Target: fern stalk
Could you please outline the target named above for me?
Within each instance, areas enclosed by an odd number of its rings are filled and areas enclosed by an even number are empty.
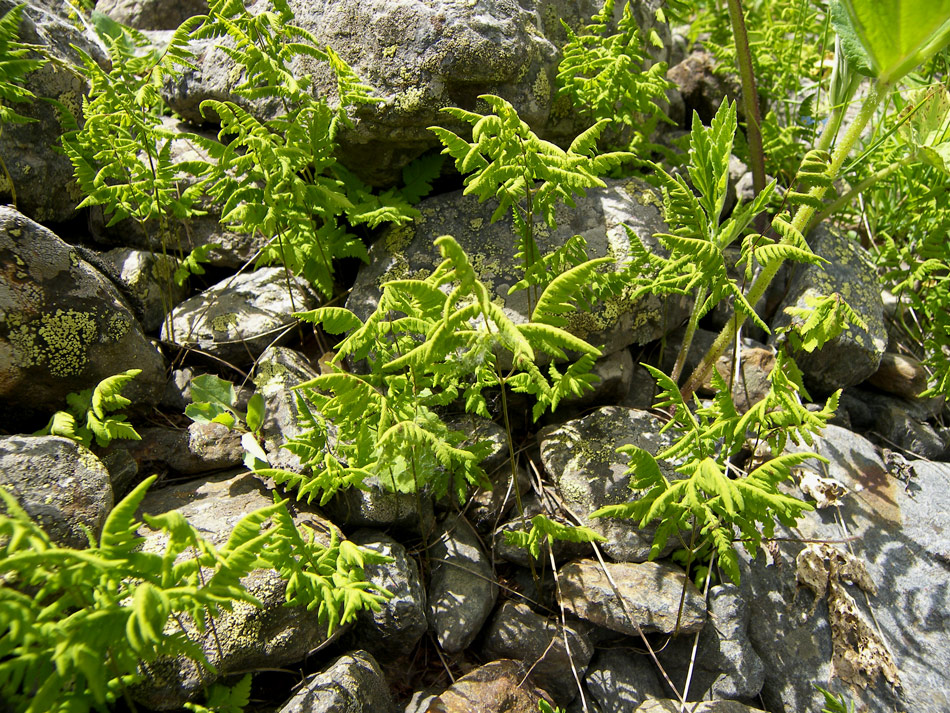
[[[875,82],[860,111],[832,153],[829,172],[832,177],[837,177],[845,161],[884,97],[889,93],[891,86],[885,83]],[[693,372],[681,391],[687,399],[699,388],[717,360],[731,344],[746,318],[744,314],[737,313],[726,324],[700,363]],[[773,260],[766,265],[753,282],[747,294],[747,302],[753,306],[761,299],[785,260]],[[813,205],[801,204],[791,224],[795,230],[804,233],[816,211]],[[819,140],[818,149],[827,148],[833,140],[836,129],[830,120]],[[807,196],[822,201],[827,190],[827,186],[814,186]]]

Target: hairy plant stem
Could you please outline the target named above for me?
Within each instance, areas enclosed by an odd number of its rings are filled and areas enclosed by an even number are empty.
[[[728,8],[734,35],[739,70],[742,87],[742,99],[745,111],[747,140],[748,139],[754,191],[756,195],[765,189],[766,181],[764,155],[761,131],[761,121],[750,47],[740,0],[728,0]]]
[[[708,288],[702,285],[697,291],[695,301],[677,357],[674,367],[669,377],[675,382],[678,382],[679,378],[683,371],[690,347],[697,328],[702,306],[706,299]]]
[[[859,113],[833,151],[828,172],[833,178],[837,177],[845,160],[859,139],[864,128],[869,122],[883,97],[887,95],[890,85],[874,83]],[[746,315],[736,313],[735,318],[728,321],[700,363],[693,372],[681,391],[684,399],[688,399],[701,385],[717,360],[725,351],[746,319]],[[746,296],[749,303],[754,306],[764,294],[783,264],[783,260],[776,260],[765,265],[751,286]],[[791,225],[796,230],[804,234],[816,210],[813,206],[805,204],[799,206]],[[827,149],[833,139],[834,128],[829,120],[819,142],[818,149]],[[820,200],[824,197],[828,187],[816,186],[810,190],[809,195]]]

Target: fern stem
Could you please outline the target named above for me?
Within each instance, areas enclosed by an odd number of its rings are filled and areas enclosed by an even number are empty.
[[[881,101],[888,93],[890,85],[875,82],[860,111],[833,152],[828,172],[833,178],[837,177],[845,160],[860,137],[863,130],[874,114]],[[736,313],[735,318],[728,321],[703,359],[693,372],[681,392],[685,400],[689,398],[703,382],[715,362],[725,351],[746,319],[746,315]],[[783,260],[776,260],[765,265],[747,292],[747,301],[754,306],[764,294],[783,264]],[[804,233],[817,209],[812,206],[801,204],[791,224],[795,230]],[[819,141],[819,148],[827,147],[832,141],[833,128],[829,121]],[[827,186],[814,186],[808,196],[821,200],[824,196]]]
[[[706,294],[708,290],[706,286],[700,286],[696,294],[695,301],[677,357],[675,364],[670,377],[674,382],[678,382],[679,378],[682,373],[688,354],[689,350],[697,328],[701,310],[706,298]]]
[[[749,147],[754,191],[756,195],[764,189],[766,184],[764,154],[761,131],[761,121],[750,47],[742,8],[740,0],[727,0],[728,7],[735,40],[739,72],[742,85],[742,99],[745,110],[746,130]]]

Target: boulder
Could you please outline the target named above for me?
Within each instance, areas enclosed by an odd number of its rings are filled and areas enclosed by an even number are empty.
[[[817,681],[831,690],[847,690],[859,710],[911,710],[917,713],[936,713],[950,708],[950,689],[941,662],[950,660],[950,644],[946,636],[950,621],[946,606],[950,544],[944,525],[950,504],[950,467],[941,463],[914,462],[915,475],[906,484],[890,473],[872,443],[844,429],[829,425],[813,449],[830,460],[826,465],[810,464],[851,491],[836,507],[806,513],[794,531],[776,531],[776,536],[789,540],[776,542],[769,558],[760,554],[743,580],[751,610],[749,638],[766,667],[762,698],[768,710],[784,713],[820,709],[825,700],[813,685]],[[801,540],[827,543],[843,561],[849,554],[868,571],[839,578],[832,607],[826,594],[820,597],[804,586]],[[902,686],[899,692],[875,666],[895,677],[892,663]],[[830,569],[818,579],[831,580]]]
[[[127,26],[142,30],[174,30],[185,20],[195,15],[207,14],[209,6],[208,0],[97,0],[96,10]]]
[[[809,234],[808,242],[813,252],[829,261],[824,266],[797,264],[787,288],[787,292],[770,326],[772,330],[771,343],[782,337],[776,332],[792,323],[793,318],[783,310],[789,307],[807,308],[809,299],[821,298],[837,292],[866,324],[868,329],[851,326],[819,349],[811,353],[801,352],[793,355],[804,376],[805,385],[815,396],[860,383],[877,371],[887,346],[887,335],[883,314],[883,304],[876,269],[868,253],[856,242],[820,226]],[[797,325],[802,318],[794,318]]]
[[[173,276],[178,264],[176,259],[170,255],[137,250],[130,248],[115,248],[102,255],[103,259],[114,267],[119,278],[123,280],[142,305],[143,312],[140,318],[141,325],[146,332],[152,332],[158,330],[173,306],[184,300],[187,295],[187,289],[174,283]]]
[[[142,332],[142,328],[114,285],[66,242],[11,207],[0,207],[0,338],[0,393],[3,415],[22,423],[24,413],[53,412],[64,407],[67,394],[96,386],[103,379],[134,367],[143,371],[122,392],[136,406],[154,405],[160,400],[166,384],[164,358]]]
[[[622,649],[610,648],[596,653],[589,666],[584,680],[589,702],[593,702],[603,713],[632,713],[643,700],[653,697],[658,697],[668,692],[659,681],[655,665],[646,655],[634,655]]]
[[[363,568],[367,579],[378,587],[389,591],[394,596],[382,603],[380,612],[363,610],[358,613],[353,636],[365,647],[383,658],[409,654],[427,631],[425,592],[415,560],[410,558],[404,546],[386,534],[370,530],[359,530],[352,535],[352,541],[363,547],[393,558],[394,562],[382,564],[368,564]]]
[[[429,548],[429,558],[431,570],[427,593],[427,608],[429,627],[442,649],[448,653],[456,653],[468,647],[480,631],[491,612],[498,595],[498,589],[490,561],[483,550],[473,529],[460,517],[450,514],[443,522],[438,538]]]
[[[535,684],[549,693],[558,706],[566,706],[577,696],[578,688],[572,673],[572,667],[582,681],[588,662],[593,654],[593,648],[586,634],[589,626],[581,622],[571,621],[564,628],[557,622],[533,612],[527,605],[509,600],[500,607],[486,630],[483,651],[487,659],[510,659],[520,661],[525,675],[529,672]]]
[[[241,466],[244,456],[240,432],[229,429],[221,423],[209,422],[205,423],[192,423],[184,430],[161,426],[142,428],[138,430],[142,440],[121,445],[142,467],[163,467],[184,475],[192,475]]]
[[[166,322],[162,329],[162,339],[186,347],[194,347],[238,366],[249,365],[268,347],[290,335],[294,311],[305,311],[316,307],[318,299],[310,285],[303,279],[290,275],[281,267],[270,267],[229,277],[175,307],[172,312],[170,323]]]
[[[33,120],[29,123],[5,123],[0,140],[0,154],[4,159],[7,171],[0,171],[0,197],[16,205],[23,213],[40,222],[61,222],[76,216],[76,207],[84,197],[73,177],[72,164],[60,148],[60,138],[64,132],[56,106],[42,99],[56,100],[78,122],[82,122],[82,100],[90,89],[75,45],[105,68],[110,64],[104,47],[90,28],[82,29],[68,18],[69,6],[63,3],[34,1],[26,4],[18,35],[18,41],[39,46],[39,55],[52,59],[42,67],[26,75],[22,85],[36,96],[36,100],[13,104],[16,113]],[[0,17],[20,3],[15,0],[0,0]],[[62,66],[76,68],[70,72]]]
[[[391,694],[378,664],[371,654],[365,651],[356,651],[337,658],[322,671],[307,680],[303,686],[277,713],[389,713],[394,710]]]
[[[627,473],[626,456],[617,453],[617,448],[631,444],[656,454],[673,444],[670,435],[658,433],[662,425],[658,418],[647,412],[621,407],[603,407],[585,416],[542,431],[539,435],[542,462],[564,504],[586,525],[608,539],[600,545],[607,556],[620,561],[645,561],[652,545],[654,528],[640,529],[636,521],[611,518],[589,518],[590,513],[601,507],[630,501],[636,495],[629,489],[630,477]],[[676,477],[668,463],[660,463],[668,478]]]
[[[706,606],[701,594],[680,568],[665,563],[647,562],[639,564],[629,563],[605,563],[604,567],[596,560],[580,560],[565,565],[559,572],[563,605],[577,617],[613,631],[638,636],[638,629],[644,633],[693,633],[701,629],[706,619]]]
[[[110,475],[103,463],[90,451],[75,441],[57,436],[0,436],[0,487],[13,496],[34,521],[44,529],[53,541],[61,546],[83,549],[89,546],[87,530],[92,537],[97,538],[114,503]]]
[[[449,688],[430,702],[428,710],[445,713],[537,713],[541,697],[537,689],[525,680],[519,662],[503,659],[488,663],[461,677]]]
[[[370,249],[370,263],[360,269],[346,306],[364,321],[375,309],[381,294],[381,285],[388,280],[426,277],[442,260],[433,240],[444,234],[451,234],[466,252],[479,275],[489,288],[490,299],[498,300],[508,317],[517,323],[526,322],[530,314],[527,290],[508,295],[509,288],[523,277],[516,256],[515,230],[510,217],[490,222],[497,204],[492,200],[481,203],[459,191],[427,199],[416,205],[422,216],[411,225],[389,229]],[[557,229],[538,229],[536,237],[541,254],[555,250],[576,233],[587,239],[589,258],[613,256],[619,269],[630,261],[629,238],[623,226],[630,228],[651,251],[663,252],[653,234],[668,231],[661,217],[659,196],[649,185],[637,179],[608,181],[608,188],[592,190],[576,200],[576,209],[561,205],[556,210]],[[644,296],[634,300],[622,293],[597,306],[593,312],[579,311],[570,318],[567,329],[602,350],[605,356],[633,344],[644,344],[661,337],[686,319],[689,307],[688,300],[677,296]]]

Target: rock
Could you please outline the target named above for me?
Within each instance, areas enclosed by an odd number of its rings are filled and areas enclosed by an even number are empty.
[[[142,440],[124,446],[142,468],[160,464],[180,474],[191,475],[240,466],[243,461],[244,453],[240,432],[231,430],[221,423],[193,423],[185,430],[162,427],[150,427],[139,429]]]
[[[638,635],[637,625],[645,633],[656,632],[673,633],[679,620],[678,634],[691,633],[701,629],[706,619],[706,607],[701,594],[679,568],[664,563],[646,562],[640,564],[626,563],[606,563],[606,571],[596,560],[580,560],[561,567],[560,574],[562,600],[566,609],[578,617],[608,629],[634,636]],[[616,585],[621,601],[609,580],[608,575]],[[684,584],[687,589],[683,598]]]
[[[165,324],[162,329],[162,339],[187,347],[194,347],[239,366],[250,364],[267,348],[289,333],[288,327],[294,324],[293,312],[314,309],[317,305],[317,296],[303,279],[287,275],[283,267],[272,267],[236,275],[222,281],[175,307],[171,317],[171,332]],[[292,292],[288,296],[288,283]]]
[[[656,401],[656,396],[659,391],[655,380],[652,375],[638,362],[634,367],[630,387],[627,394],[621,402],[620,406],[631,409],[643,411],[647,411],[652,408]]]
[[[630,477],[627,473],[626,456],[616,452],[620,446],[632,444],[645,449],[655,455],[673,443],[669,435],[658,433],[662,424],[653,414],[622,407],[603,407],[582,418],[542,431],[539,435],[542,461],[565,505],[586,525],[608,539],[600,546],[609,557],[621,561],[645,561],[649,555],[654,529],[639,529],[635,521],[610,518],[589,518],[590,513],[603,506],[627,502],[635,497],[629,487]],[[676,477],[667,464],[661,464],[669,478]]]
[[[50,413],[65,407],[67,394],[96,386],[101,380],[134,367],[143,371],[126,386],[122,393],[138,407],[146,407],[159,402],[165,387],[164,359],[143,333],[134,316],[111,283],[59,237],[10,207],[0,207],[0,336],[0,393],[3,415],[22,425],[24,416],[40,411]]]
[[[491,298],[501,300],[506,315],[518,324],[528,320],[528,292],[524,290],[508,295],[509,287],[521,279],[521,270],[515,257],[514,227],[508,217],[491,224],[490,218],[497,205],[493,200],[481,203],[459,191],[427,199],[416,205],[422,215],[412,225],[390,229],[370,250],[371,263],[361,268],[346,306],[364,320],[376,309],[384,281],[426,276],[442,261],[433,240],[444,234],[453,234],[488,287]],[[628,226],[651,250],[662,251],[653,235],[668,230],[660,216],[658,195],[644,182],[634,179],[608,182],[608,188],[589,191],[585,198],[578,197],[576,210],[562,205],[556,209],[557,230],[539,230],[536,237],[542,255],[555,249],[576,233],[584,236],[590,258],[612,255],[621,266],[629,261],[629,239],[623,225]],[[642,344],[657,339],[687,318],[688,299],[647,296],[633,301],[621,295],[596,308],[593,313],[577,312],[566,328],[610,354],[634,343]]]
[[[717,61],[710,52],[703,50],[695,50],[682,61],[668,70],[667,78],[675,84],[683,98],[688,126],[694,111],[698,113],[700,119],[705,125],[709,125],[713,117],[724,99],[732,101],[740,95],[741,89],[734,77],[727,78],[716,72]]]
[[[271,466],[300,473],[303,467],[298,456],[280,447],[287,441],[301,435],[304,429],[299,425],[294,388],[320,375],[302,354],[286,347],[270,347],[257,360],[253,374],[254,382],[265,403],[265,416],[261,431]]]
[[[666,692],[661,684],[655,671],[655,664],[646,656],[634,656],[620,649],[607,649],[596,653],[588,668],[585,680],[585,687],[590,697],[600,710],[606,713],[632,713],[638,705],[648,698],[661,696]]]
[[[313,33],[319,46],[331,46],[383,103],[362,105],[353,110],[353,128],[343,131],[340,156],[344,164],[360,172],[362,178],[375,184],[397,182],[403,165],[439,144],[428,127],[437,124],[460,129],[440,108],[454,106],[478,111],[477,95],[488,93],[503,96],[515,105],[523,119],[550,138],[573,136],[586,127],[566,100],[554,101],[556,68],[566,36],[558,18],[577,30],[603,5],[595,0],[533,0],[518,3],[507,0],[488,0],[477,5],[441,0],[423,3],[382,0],[370,3],[346,0],[329,3],[292,1],[296,24]],[[167,82],[162,93],[174,111],[193,122],[203,123],[198,107],[202,99],[233,99],[234,86],[244,80],[228,57],[209,42],[196,43],[197,68]],[[314,74],[313,92],[317,96],[336,96],[335,79],[325,66],[306,59],[298,62],[298,73]],[[654,19],[655,6],[645,3],[633,3],[644,34],[654,28],[663,35],[669,31]],[[277,108],[263,101],[245,105],[258,115],[265,115]]]
[[[765,673],[763,664],[748,638],[749,609],[738,588],[730,583],[709,588],[709,616],[700,634],[689,692],[689,700],[729,699],[756,699],[762,687]],[[684,639],[671,642],[659,655],[663,665],[681,692],[686,679],[693,641]]]
[[[114,503],[110,475],[100,460],[82,445],[69,439],[55,436],[15,436],[0,436],[0,487],[13,496],[34,521],[45,530],[53,541],[61,546],[83,549],[90,545],[84,528],[88,528],[92,537],[97,538]]]
[[[542,698],[529,683],[523,681],[520,663],[510,660],[504,659],[491,662],[480,667],[460,678],[447,690],[435,698],[430,706],[430,710],[437,710],[441,713],[535,713],[539,710],[538,702]]]
[[[108,448],[98,456],[108,471],[115,500],[119,500],[129,493],[140,479],[138,478],[139,468],[137,462],[126,447],[126,441],[113,441]]]
[[[190,17],[208,13],[208,0],[98,0],[96,10],[127,26],[142,30],[173,30]]]
[[[26,75],[23,84],[37,99],[11,105],[15,112],[34,121],[30,123],[5,122],[0,140],[0,154],[4,157],[7,171],[0,171],[0,193],[4,203],[11,202],[32,219],[44,223],[65,221],[75,216],[77,206],[84,197],[73,179],[73,166],[60,148],[60,138],[64,132],[56,105],[43,99],[55,100],[78,121],[82,122],[82,100],[90,88],[78,54],[73,46],[80,48],[103,67],[110,65],[105,49],[91,29],[81,30],[66,17],[70,7],[54,2],[31,2],[26,5],[18,34],[19,41],[38,46],[38,54],[51,60],[42,67]],[[0,17],[19,3],[14,0],[0,0]]]
[[[771,387],[770,375],[775,363],[775,354],[772,349],[761,347],[751,347],[740,350],[738,378],[733,378],[734,355],[731,350],[718,359],[714,367],[727,384],[734,381],[732,389],[732,397],[737,411],[742,415],[767,395]],[[712,386],[711,378],[707,377],[702,388],[707,395],[713,395],[715,391]]]
[[[517,546],[508,544],[505,537],[506,532],[524,531],[531,528],[531,519],[538,514],[543,514],[562,524],[572,524],[574,523],[561,512],[551,512],[544,508],[536,494],[531,492],[523,496],[522,501],[524,508],[524,521],[517,512],[513,512],[510,519],[495,529],[493,535],[493,555],[526,568],[531,567],[533,558],[527,550]],[[562,563],[571,559],[592,555],[591,546],[587,543],[578,543],[555,539],[551,544],[553,555],[556,563]],[[549,562],[548,544],[542,544],[539,557],[543,563],[542,567],[546,567]]]
[[[184,621],[190,637],[200,645],[216,672],[199,671],[196,662],[183,657],[160,659],[144,667],[145,679],[134,691],[134,698],[147,707],[162,711],[177,708],[214,681],[234,673],[266,667],[277,667],[303,659],[309,652],[327,642],[327,630],[315,614],[302,607],[286,607],[286,584],[274,570],[255,570],[241,580],[244,587],[262,602],[262,608],[240,602],[215,617],[213,633],[210,627],[199,633],[186,617]],[[140,512],[153,516],[176,509],[211,543],[219,547],[225,544],[234,526],[248,513],[274,503],[272,497],[262,482],[250,472],[210,478],[196,487],[194,483],[187,483],[149,492],[140,507]],[[318,541],[327,545],[332,525],[303,504],[290,502],[288,506],[296,524],[306,524],[317,533]],[[146,538],[142,549],[149,552],[163,552],[168,536],[143,525],[138,533]]]
[[[351,540],[361,546],[395,559],[391,564],[366,564],[364,571],[367,580],[393,594],[392,598],[382,603],[382,609],[378,612],[363,610],[358,613],[354,633],[355,638],[367,649],[385,657],[404,655],[412,651],[427,630],[425,591],[422,584],[416,562],[408,556],[406,548],[386,534],[369,530],[359,530],[352,535]]]
[[[394,709],[389,689],[378,664],[371,654],[365,651],[356,651],[336,659],[320,673],[310,678],[300,690],[277,713],[388,713]]]
[[[944,459],[947,454],[947,443],[934,426],[927,422],[939,414],[943,404],[943,398],[927,399],[907,399],[869,389],[851,388],[842,393],[839,409],[847,412],[855,429],[868,432],[869,437],[880,442],[881,446],[904,451],[908,458]]]
[[[431,569],[427,600],[429,629],[434,633],[442,649],[449,654],[464,650],[476,637],[490,614],[499,593],[491,565],[471,527],[459,516],[449,515],[444,521],[437,541],[428,548]]]
[[[788,286],[786,295],[770,327],[773,333],[769,343],[775,343],[778,330],[788,326],[793,320],[784,310],[788,307],[807,308],[809,299],[820,298],[837,292],[867,324],[867,330],[852,326],[814,352],[794,354],[795,361],[803,373],[805,385],[814,396],[859,383],[877,371],[887,345],[887,335],[883,317],[883,305],[875,267],[866,251],[857,243],[820,226],[809,234],[809,244],[813,251],[831,262],[822,266],[798,265]]]
[[[909,399],[915,399],[927,388],[928,376],[926,369],[918,360],[908,356],[887,351],[883,356],[876,372],[867,378],[867,382],[878,388],[901,397]]]
[[[103,259],[114,266],[116,272],[142,304],[144,312],[140,319],[143,329],[148,332],[159,329],[172,307],[187,297],[187,289],[176,284],[173,279],[174,272],[177,267],[177,260],[172,256],[125,248],[116,248],[104,254]]]
[[[562,628],[559,623],[535,613],[525,604],[507,601],[498,610],[486,630],[483,651],[487,659],[510,659],[522,662],[523,675],[529,673],[535,684],[547,691],[558,706],[565,706],[573,700],[578,692],[577,685],[571,672],[573,668],[582,679],[593,652],[593,648],[586,635],[587,625],[577,622],[568,622],[567,628]],[[564,630],[567,634],[567,649],[564,638]]]
[[[632,355],[628,349],[621,349],[597,360],[591,371],[598,379],[594,384],[594,389],[578,397],[570,397],[559,403],[555,418],[562,419],[565,414],[576,413],[583,409],[595,404],[599,406],[619,404],[629,392],[633,379],[634,366]]]
[[[365,479],[362,484],[366,489],[350,488],[338,491],[324,507],[329,517],[347,527],[387,528],[392,527],[402,528],[421,533],[432,533],[435,528],[435,518],[431,498],[422,494],[395,492],[383,486],[378,477],[374,476]]]
[[[944,671],[933,662],[950,660],[950,643],[946,636],[950,621],[945,605],[950,542],[945,532],[946,513],[950,508],[950,465],[915,461],[915,475],[907,485],[888,473],[874,446],[864,438],[830,425],[812,449],[829,459],[821,474],[842,482],[850,492],[838,507],[806,513],[794,531],[777,530],[776,536],[792,538],[773,547],[770,565],[762,555],[752,562],[750,573],[743,576],[743,585],[748,587],[751,616],[748,636],[765,665],[766,677],[761,696],[768,710],[778,713],[819,709],[824,701],[812,683],[832,681],[831,690],[848,687],[848,681],[832,680],[833,645],[828,603],[798,586],[795,564],[803,547],[799,540],[827,542],[842,552],[851,552],[867,569],[871,592],[862,592],[855,586],[847,586],[854,610],[868,626],[859,637],[853,629],[840,629],[852,645],[858,643],[867,662],[881,661],[881,650],[889,651],[903,687],[899,696],[881,676],[858,672],[859,676],[870,680],[868,687],[852,686],[849,694],[858,710],[910,710],[919,713],[934,713],[950,709],[950,689]],[[871,648],[878,630],[883,634],[883,649]],[[850,646],[845,646],[838,651],[848,661]],[[847,620],[849,628],[856,626],[857,618]]]
[[[751,707],[735,701],[727,700],[717,700],[689,705],[689,713],[765,713],[760,709]],[[669,699],[653,699],[645,702],[636,709],[635,713],[680,713],[682,709],[677,701]]]

